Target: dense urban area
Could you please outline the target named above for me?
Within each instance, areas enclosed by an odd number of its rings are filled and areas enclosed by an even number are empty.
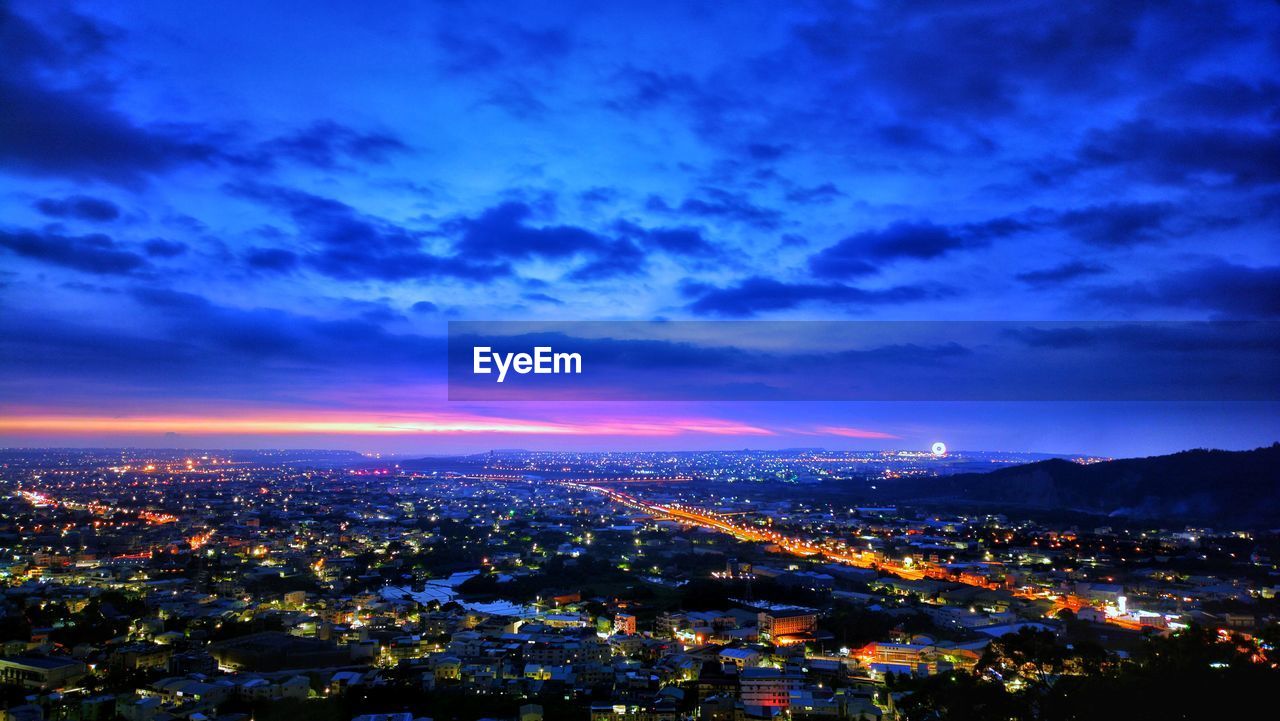
[[[0,684],[0,719],[409,721],[414,719],[650,721],[771,719],[1230,718],[1277,687],[1280,534],[1262,529],[1192,527],[1084,514],[874,503],[878,490],[907,478],[987,470],[1037,459],[1017,454],[954,453],[940,447],[925,452],[493,453],[461,458],[387,459],[333,451],[12,450],[0,452]]]

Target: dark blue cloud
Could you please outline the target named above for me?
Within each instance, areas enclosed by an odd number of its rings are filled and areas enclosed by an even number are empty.
[[[97,74],[81,72],[86,63],[103,56],[111,34],[86,18],[78,17],[60,26],[61,34],[55,37],[14,12],[6,4],[0,8],[0,44],[7,50],[0,72],[0,136],[0,167],[40,175],[63,175],[135,183],[149,173],[185,164],[209,161],[219,155],[210,137],[200,128],[140,124],[112,108],[115,86]],[[50,83],[50,75],[62,75],[71,85]]]
[[[144,127],[111,110],[108,106],[87,96],[50,89],[10,77],[0,77],[0,105],[7,109],[0,117],[0,166],[34,174],[97,178],[118,182],[135,183],[147,174],[187,164],[211,161],[219,155],[212,140],[194,129]]]
[[[1220,127],[1178,127],[1147,120],[1138,120],[1091,133],[1079,151],[1079,162],[1086,166],[1104,166],[1125,169],[1142,178],[1168,184],[1222,180],[1241,185],[1273,184],[1280,181],[1280,134],[1271,129],[1251,129]]]
[[[1062,214],[1058,221],[1062,227],[1089,243],[1107,246],[1126,246],[1157,239],[1163,236],[1167,222],[1174,211],[1173,205],[1165,203],[1113,203],[1105,205],[1070,211]]]
[[[522,298],[528,301],[539,303],[544,303],[552,305],[560,306],[564,305],[564,302],[554,297],[544,293],[536,292],[523,294]]]
[[[968,8],[961,12],[938,5],[882,3],[859,9],[844,3],[829,3],[817,17],[797,24],[794,31],[797,41],[822,68],[850,79],[849,88],[870,88],[904,115],[958,120],[1009,116],[1046,95],[1077,97],[1117,96],[1126,92],[1123,83],[1113,82],[1118,75],[1150,76],[1173,73],[1223,45],[1237,43],[1252,30],[1235,17],[1230,4],[1207,3],[1162,6],[1133,3],[1080,2],[1048,8],[1039,2],[1003,2]]]
[[[879,127],[875,130],[876,136],[883,142],[891,147],[906,150],[927,150],[934,151],[943,149],[933,137],[929,129],[924,125],[905,122],[893,122]]]
[[[352,318],[324,319],[267,308],[241,309],[216,303],[201,295],[159,287],[144,286],[130,289],[131,297],[149,313],[149,320],[172,341],[199,348],[214,355],[210,361],[220,358],[223,363],[232,363],[236,359],[283,359],[323,366],[332,354],[346,355],[343,365],[420,364],[425,368],[439,361],[443,348],[442,340],[387,332],[382,325],[384,319]]]
[[[747,194],[733,192],[718,188],[703,188],[698,196],[684,199],[677,205],[673,206],[659,196],[650,196],[645,207],[650,211],[665,214],[700,219],[714,219],[745,224],[763,230],[774,230],[782,225],[783,214],[778,210],[761,206],[752,201]]]
[[[392,134],[384,132],[361,132],[330,120],[316,122],[308,127],[264,143],[259,151],[258,159],[265,163],[272,163],[283,158],[320,168],[330,169],[337,167],[345,161],[368,163],[383,163],[395,155],[408,152],[409,148],[404,141]]]
[[[615,73],[611,87],[613,95],[602,102],[606,107],[627,117],[633,117],[638,113],[653,113],[661,109],[674,107],[689,115],[690,122],[698,132],[710,136],[725,125],[727,113],[739,103],[734,97],[711,84],[702,82],[685,72],[674,72],[663,69],[638,68],[632,65],[625,65]]]
[[[320,121],[254,146],[240,127],[232,131],[205,123],[140,121],[117,108],[118,81],[102,67],[111,60],[112,48],[121,34],[83,16],[71,16],[48,28],[37,28],[33,22],[10,11],[8,4],[0,8],[0,40],[6,49],[6,62],[0,70],[0,103],[7,111],[0,115],[0,167],[31,174],[100,179],[136,187],[156,174],[190,166],[273,166],[281,160],[328,169],[337,168],[342,162],[379,163],[410,149],[401,139],[387,132],[361,132],[330,120]]]
[[[1280,122],[1280,84],[1272,79],[1248,79],[1231,75],[1221,75],[1203,80],[1190,80],[1161,93],[1147,103],[1147,110],[1154,115],[1202,118],[1215,121],[1234,121],[1254,118],[1271,123]]]
[[[708,240],[700,229],[692,227],[659,228],[643,228],[636,224],[620,220],[615,226],[618,233],[624,237],[635,241],[648,248],[679,256],[714,256],[719,252],[713,243]]]
[[[436,34],[437,46],[446,59],[445,67],[451,72],[467,74],[526,68],[531,65],[544,66],[563,59],[573,49],[573,40],[567,32],[559,28],[531,29],[514,23],[489,21],[482,27],[446,28]]]
[[[761,161],[767,161],[776,160],[783,157],[793,150],[789,145],[782,144],[760,143],[749,143],[746,149],[749,156],[753,159]]]
[[[1134,309],[1139,311],[1163,308],[1180,308],[1210,311],[1217,317],[1240,319],[1264,319],[1280,317],[1280,266],[1250,267],[1219,261],[1196,267],[1093,290],[1090,294],[1093,299],[1113,306]]]
[[[287,272],[296,269],[299,263],[299,256],[292,251],[280,248],[251,248],[245,256],[245,263],[254,269],[278,272]]]
[[[34,204],[37,210],[46,216],[63,219],[74,219],[103,222],[115,221],[120,215],[120,210],[115,204],[107,200],[83,195],[74,195],[64,198],[44,198],[39,200]]]
[[[478,259],[459,255],[449,256],[424,251],[424,234],[382,219],[360,213],[350,206],[335,200],[287,188],[244,182],[227,188],[233,193],[265,204],[288,214],[304,237],[319,246],[318,250],[298,255],[305,264],[328,276],[349,280],[371,279],[392,280],[430,279],[448,277],[479,281],[487,281],[510,274],[509,266],[493,261],[493,256],[484,256]],[[282,258],[276,255],[277,267]]]
[[[850,278],[874,274],[880,271],[879,265],[871,260],[874,256],[866,247],[841,241],[834,246],[824,249],[809,259],[810,270],[816,276],[824,278]]]
[[[96,404],[109,403],[120,386],[127,386],[133,399],[182,398],[196,401],[229,398],[250,398],[292,404],[321,388],[346,388],[375,380],[405,385],[415,383],[442,366],[445,346],[441,338],[388,332],[382,325],[389,319],[375,309],[356,309],[354,317],[324,318],[270,308],[239,308],[217,303],[202,295],[153,286],[128,286],[120,298],[133,320],[126,329],[101,329],[85,317],[51,324],[41,311],[28,315],[0,314],[0,378],[39,377],[46,384],[72,383],[79,389],[75,402]],[[7,383],[0,391],[9,401],[18,396],[30,401],[39,399]]]
[[[0,231],[0,247],[20,256],[57,266],[100,275],[128,275],[148,267],[145,257],[121,247],[109,236],[102,234],[71,236],[53,232],[15,231]]]
[[[581,282],[589,282],[636,275],[643,272],[646,254],[629,240],[618,240],[611,243],[597,254],[595,258],[568,274],[568,279]]]
[[[999,218],[981,222],[954,226],[941,226],[928,222],[898,222],[879,230],[867,231],[850,236],[815,254],[809,260],[809,268],[815,275],[825,278],[845,278],[877,272],[879,263],[906,258],[928,260],[959,250],[983,247],[992,241],[1028,229],[1028,223],[1012,218]]]
[[[803,204],[816,203],[827,203],[846,195],[833,183],[827,182],[811,187],[800,187],[792,189],[787,193],[786,198],[790,202]]]
[[[1220,355],[1242,352],[1273,354],[1280,348],[1280,324],[1259,321],[1236,322],[1219,321],[1186,323],[1174,322],[1087,324],[1075,325],[1063,323],[1048,327],[1009,327],[1003,334],[1029,347],[1054,349],[1107,348],[1135,351],[1164,351]]]
[[[1104,274],[1110,270],[1107,266],[1081,261],[1072,261],[1052,267],[1020,273],[1015,277],[1030,285],[1040,287],[1049,287],[1079,279]]]
[[[866,289],[835,283],[787,283],[759,276],[749,278],[733,286],[722,288],[702,286],[686,286],[685,293],[693,299],[687,306],[692,313],[704,316],[710,315],[747,317],[762,312],[790,309],[815,302],[856,309],[885,305],[896,305],[944,297],[955,294],[953,290],[940,286],[897,286],[881,289]]]
[[[622,194],[618,189],[607,187],[594,187],[581,192],[578,196],[580,202],[584,205],[589,207],[613,202],[621,198]]]
[[[187,244],[177,241],[170,240],[162,238],[153,238],[144,242],[143,248],[147,255],[154,258],[174,258],[185,254],[188,250]]]
[[[964,234],[956,230],[935,225],[927,222],[919,223],[899,222],[879,231],[870,231],[849,237],[816,256],[821,261],[830,250],[835,255],[850,246],[856,246],[874,258],[889,259],[902,257],[927,259],[936,257],[957,249],[966,248],[967,240]],[[985,238],[977,238],[985,243]]]
[[[491,261],[519,261],[535,259],[562,260],[583,259],[582,263],[565,276],[571,281],[590,282],[643,273],[650,253],[659,252],[674,256],[709,257],[716,255],[718,249],[695,227],[643,227],[630,221],[620,220],[612,224],[608,233],[599,233],[579,226],[560,224],[534,225],[535,208],[524,202],[511,201],[488,209],[473,218],[454,219],[444,224],[444,232],[455,236],[454,249],[458,256]],[[554,202],[546,202],[540,212],[554,212]]]
[[[533,215],[533,209],[525,203],[508,202],[485,211],[475,218],[465,218],[453,223],[460,235],[455,245],[456,251],[469,257],[489,259],[565,258],[580,254],[603,251],[609,243],[608,239],[578,227],[559,225],[537,227],[527,224]]]

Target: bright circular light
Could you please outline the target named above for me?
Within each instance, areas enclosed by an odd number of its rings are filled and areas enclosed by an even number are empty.
[[[945,455],[947,449],[945,443],[941,442],[935,442],[932,446],[931,450],[934,455],[939,456]]]

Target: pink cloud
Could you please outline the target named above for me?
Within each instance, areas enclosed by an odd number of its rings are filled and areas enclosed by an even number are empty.
[[[815,428],[815,432],[819,434],[832,435],[851,438],[874,439],[898,439],[900,436],[884,432],[850,427],[830,426],[820,426]]]

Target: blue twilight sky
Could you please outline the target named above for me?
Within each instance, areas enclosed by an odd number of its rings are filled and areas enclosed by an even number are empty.
[[[442,340],[446,320],[713,319],[1146,320],[1277,319],[1280,309],[1280,8],[1272,2],[1067,3],[1055,2],[649,3],[0,2],[0,444],[315,446],[435,453],[496,447],[917,447],[942,437],[953,446],[1128,454],[1201,446],[1250,447],[1280,438],[1280,413],[1274,403],[450,403],[445,400]]]

